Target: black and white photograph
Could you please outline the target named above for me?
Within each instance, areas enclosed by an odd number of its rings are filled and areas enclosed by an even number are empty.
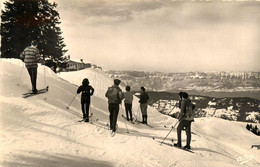
[[[260,0],[255,0],[0,0],[1,13],[0,41],[0,167],[6,167],[255,167],[260,166]]]

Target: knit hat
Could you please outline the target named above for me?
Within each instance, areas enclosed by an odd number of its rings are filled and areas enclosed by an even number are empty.
[[[145,92],[145,88],[143,86],[141,87],[139,88],[144,92]]]

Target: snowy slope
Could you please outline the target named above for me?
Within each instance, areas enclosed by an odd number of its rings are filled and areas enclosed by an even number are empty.
[[[192,126],[193,135],[192,138],[192,147],[195,154],[164,145],[160,145],[157,141],[161,141],[169,131],[169,128],[164,128],[163,125],[170,126],[175,124],[177,120],[161,114],[149,106],[149,115],[148,122],[155,128],[150,128],[144,125],[126,123],[130,133],[126,133],[126,126],[124,120],[119,116],[118,124],[119,128],[115,137],[111,137],[106,125],[108,119],[107,102],[104,96],[107,87],[111,85],[113,81],[100,70],[90,69],[58,75],[71,81],[69,82],[60,78],[49,69],[40,65],[38,69],[38,77],[37,84],[38,88],[42,88],[49,84],[50,89],[48,93],[24,99],[20,95],[30,90],[30,82],[26,69],[22,69],[23,64],[20,60],[8,59],[0,59],[0,84],[1,88],[0,97],[1,122],[0,141],[0,165],[4,167],[23,167],[28,166],[47,167],[120,166],[177,166],[181,167],[192,166],[196,167],[217,166],[221,167],[226,166],[260,166],[260,151],[255,148],[251,149],[251,145],[260,145],[259,137],[246,130],[244,123],[232,122],[216,118],[206,118],[196,119]],[[92,99],[91,110],[94,114],[93,118],[94,124],[80,123],[77,121],[81,119],[80,96],[76,97],[69,110],[65,109],[68,104],[75,95],[77,86],[85,77],[89,78],[91,85],[95,88],[96,92]],[[166,142],[171,143],[170,139],[177,140],[175,129],[171,134]],[[135,99],[134,106],[134,113],[139,113],[137,99]],[[183,145],[185,142],[185,135],[183,132]],[[44,72],[46,76],[46,80],[44,80]],[[122,108],[119,115],[122,115]],[[155,140],[151,139],[155,136]]]

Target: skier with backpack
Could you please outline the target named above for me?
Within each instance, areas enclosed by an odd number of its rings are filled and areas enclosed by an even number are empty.
[[[113,134],[117,131],[116,130],[117,119],[119,111],[119,106],[124,98],[124,95],[122,91],[119,87],[119,85],[121,81],[118,79],[114,79],[114,85],[108,88],[108,89],[105,95],[108,99],[108,108],[110,115],[109,114],[110,126],[110,130],[112,130],[112,134]]]
[[[142,122],[143,124],[147,124],[147,119],[148,117],[147,112],[148,104],[147,104],[149,97],[147,93],[146,94],[145,89],[142,85],[142,87],[140,87],[141,92],[140,97],[139,104],[140,102],[140,107],[142,114]]]
[[[186,146],[182,147],[185,149],[190,149],[191,137],[191,123],[194,122],[194,118],[195,114],[194,109],[195,109],[195,105],[191,103],[191,101],[188,97],[188,93],[184,92],[182,94],[181,107],[181,109],[179,117],[179,124],[177,128],[177,132],[178,142],[173,145],[180,148],[182,148],[181,137],[181,132],[185,127],[186,135],[187,135]]]
[[[84,80],[83,78],[82,84],[77,90],[77,94],[81,93],[82,91],[81,98],[81,105],[83,116],[83,121],[88,122],[89,122],[89,111],[91,99],[91,97],[94,93],[94,89],[90,84],[89,86],[89,81],[86,77]]]

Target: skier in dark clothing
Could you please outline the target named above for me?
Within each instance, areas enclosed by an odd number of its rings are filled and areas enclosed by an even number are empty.
[[[83,119],[85,122],[89,122],[89,112],[90,102],[91,97],[94,93],[94,89],[90,84],[89,86],[89,81],[86,77],[84,80],[83,78],[82,85],[78,88],[77,93],[78,94],[82,92],[81,97],[81,106],[83,115]]]
[[[147,93],[146,94],[145,89],[142,85],[142,87],[140,87],[141,92],[140,99],[139,101],[142,114],[142,122],[143,124],[147,124],[147,119],[148,117],[147,112],[148,104],[147,104],[149,97]]]
[[[35,40],[34,39],[31,43],[31,46],[26,47],[22,53],[21,52],[20,57],[25,64],[26,67],[30,76],[31,83],[32,87],[32,91],[35,95],[38,91],[36,87],[37,75],[37,67],[38,67],[37,63],[43,62],[40,58],[39,50],[37,48],[38,42]]]
[[[181,110],[179,118],[180,123],[179,124],[177,128],[177,131],[178,143],[174,144],[176,146],[181,148],[182,147],[181,140],[181,132],[185,127],[186,135],[187,135],[186,146],[185,146],[182,148],[189,149],[190,149],[191,137],[191,122],[195,121],[194,120],[194,113],[195,105],[191,103],[191,101],[192,100],[188,99],[188,93],[184,92],[182,94],[183,99],[181,101]]]
[[[119,108],[119,103],[120,105],[122,101],[124,97],[124,96],[121,89],[120,90],[119,85],[121,81],[119,79],[115,79],[114,81],[114,85],[108,88],[108,89],[105,95],[108,99],[108,105],[109,103],[108,109],[110,113],[109,117],[110,123],[110,131],[111,129],[113,134],[114,133],[116,132],[117,116],[118,118]]]

